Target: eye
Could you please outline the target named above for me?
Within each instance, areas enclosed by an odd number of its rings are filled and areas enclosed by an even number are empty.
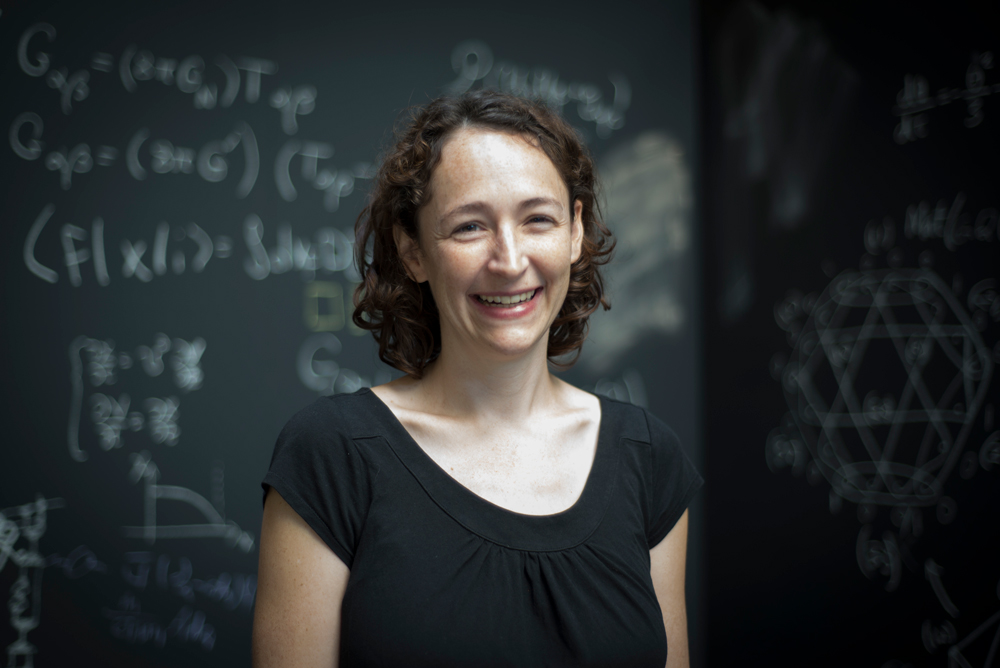
[[[553,224],[555,221],[551,217],[544,215],[539,214],[530,217],[527,221],[529,223]]]
[[[457,227],[454,231],[457,234],[467,234],[477,231],[481,228],[478,223],[467,223]]]

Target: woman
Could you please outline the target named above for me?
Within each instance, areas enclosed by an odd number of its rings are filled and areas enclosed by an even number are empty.
[[[599,270],[611,251],[610,234],[598,218],[592,161],[571,127],[543,105],[495,92],[481,91],[433,101],[415,114],[380,167],[368,205],[358,220],[356,255],[363,281],[356,292],[354,322],[374,333],[383,360],[407,374],[385,385],[321,399],[292,418],[279,437],[267,476],[254,633],[256,666],[532,666],[536,665],[687,666],[684,578],[688,504],[702,482],[668,428],[643,410],[581,391],[550,374],[549,359],[580,352],[589,314],[605,301]]]

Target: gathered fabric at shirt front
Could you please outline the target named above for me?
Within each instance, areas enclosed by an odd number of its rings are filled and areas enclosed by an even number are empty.
[[[500,507],[475,494],[445,472],[416,443],[388,407],[369,389],[321,398],[294,416],[280,433],[263,487],[273,487],[351,570],[341,614],[341,666],[664,666],[668,652],[663,621],[650,576],[649,552],[675,525],[703,482],[671,430],[642,408],[601,397],[601,421],[595,458],[583,491],[576,504],[557,514],[540,516],[520,514]]]

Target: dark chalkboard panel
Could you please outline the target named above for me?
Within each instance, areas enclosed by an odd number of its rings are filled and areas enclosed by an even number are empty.
[[[261,502],[260,484],[278,431],[288,416],[320,394],[349,391],[393,376],[376,358],[371,341],[349,324],[352,232],[376,158],[401,110],[447,91],[486,86],[544,97],[580,130],[597,156],[608,185],[607,219],[621,240],[621,261],[611,273],[616,310],[596,317],[585,357],[566,377],[582,386],[646,405],[672,424],[698,459],[697,270],[693,229],[693,62],[690,5],[680,2],[577,5],[571,14],[543,2],[490,8],[379,3],[377,10],[350,3],[0,3],[4,145],[0,160],[2,277],[3,446],[0,458],[0,589],[9,606],[0,619],[0,641],[12,665],[244,665],[248,664]],[[693,633],[699,634],[697,588],[692,599]]]
[[[727,638],[709,645],[709,664],[795,666],[996,666],[1000,629],[1000,478],[997,365],[1000,360],[1000,299],[998,295],[1000,146],[1000,18],[995,3],[834,3],[706,2],[703,11],[705,253],[707,425],[709,626]]]

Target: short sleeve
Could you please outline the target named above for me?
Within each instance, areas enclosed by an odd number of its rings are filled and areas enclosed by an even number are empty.
[[[283,428],[275,445],[269,469],[262,482],[265,498],[268,487],[273,487],[345,564],[350,568],[371,501],[372,480],[368,465],[333,408],[333,399],[324,397],[295,415]]]
[[[656,417],[646,413],[650,436],[651,478],[648,488],[650,509],[647,530],[647,544],[651,549],[661,542],[675,525],[702,486],[703,480],[682,447],[676,433]]]

